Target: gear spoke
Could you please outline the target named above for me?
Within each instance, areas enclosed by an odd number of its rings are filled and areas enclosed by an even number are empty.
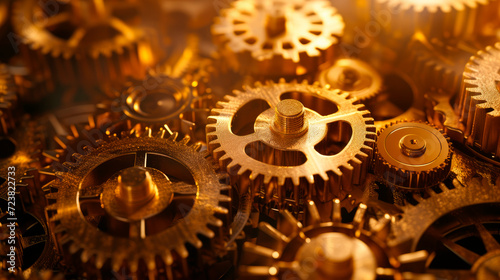
[[[174,194],[178,195],[187,196],[192,195],[196,195],[198,191],[198,187],[196,185],[190,184],[183,182],[177,182],[169,185],[169,187],[172,191]]]
[[[65,22],[69,22],[71,19],[71,14],[68,12],[62,12],[50,17],[49,17],[44,21],[42,21],[42,27],[45,28],[49,29],[52,28],[57,25],[61,24]]]
[[[80,27],[76,29],[68,40],[68,46],[72,48],[76,48],[80,43],[82,39],[83,39],[87,32],[87,29],[82,27]]]
[[[147,154],[148,153],[140,151],[142,152],[136,152],[135,160],[134,162],[134,166],[141,167],[146,167],[147,155]]]
[[[500,245],[493,236],[485,227],[481,222],[476,221],[474,224],[479,233],[484,245],[485,245],[486,250],[489,252],[500,250]]]
[[[43,235],[27,236],[23,236],[21,241],[23,249],[26,249],[32,246],[36,246],[35,245],[47,242],[48,238],[48,236],[44,234]]]
[[[439,239],[446,247],[463,260],[469,264],[472,265],[480,258],[480,256],[473,252],[457,244],[451,240],[445,237],[439,237]]]

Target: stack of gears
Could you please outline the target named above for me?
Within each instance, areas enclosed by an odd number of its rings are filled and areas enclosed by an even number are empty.
[[[10,0],[0,3],[0,259],[0,280],[9,279],[488,279],[500,279],[500,0],[427,1],[407,0],[363,0],[350,2],[319,0],[162,0],[158,1],[74,0]]]

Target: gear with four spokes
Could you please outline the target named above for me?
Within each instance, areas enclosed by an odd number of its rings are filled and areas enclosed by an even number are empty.
[[[443,132],[428,124],[417,122],[407,122],[403,121],[389,125],[379,131],[375,150],[374,173],[385,180],[390,185],[408,191],[419,191],[438,183],[446,178],[450,170],[452,153],[451,144],[446,136]]]
[[[471,146],[478,148],[487,155],[500,156],[500,53],[500,42],[494,46],[490,46],[471,57],[465,68],[463,75],[461,95],[458,102],[459,106],[458,111],[461,121],[465,127],[465,133],[466,143]]]
[[[192,248],[197,248],[199,254],[210,254],[216,258],[224,254],[224,232],[221,228],[228,212],[225,204],[231,198],[221,193],[230,188],[218,182],[221,178],[214,169],[214,165],[199,151],[200,145],[188,146],[189,137],[176,142],[177,132],[166,138],[166,130],[159,130],[155,136],[151,129],[144,131],[131,131],[130,135],[123,133],[122,137],[110,136],[100,141],[96,149],[89,147],[86,155],[75,154],[76,162],[66,162],[67,172],[56,172],[57,179],[49,185],[55,191],[48,196],[49,200],[55,199],[55,203],[48,206],[51,225],[63,252],[73,255],[83,263],[98,270],[96,274],[125,271],[143,277],[165,276],[171,279],[179,276],[188,277],[194,267],[188,267],[194,258]]]
[[[217,17],[215,23],[212,27],[212,34],[228,54],[237,58],[228,62],[238,65],[237,69],[268,78],[277,77],[301,76],[316,71],[320,65],[331,59],[336,54],[334,49],[343,33],[344,25],[343,19],[331,5],[329,1],[322,0],[310,1],[292,1],[274,0],[270,1],[254,0],[240,0],[232,2],[231,7],[221,10],[221,16]]]
[[[375,134],[375,128],[369,112],[354,98],[349,98],[349,94],[322,88],[318,84],[310,85],[306,83],[287,83],[282,79],[279,83],[269,82],[264,85],[257,83],[254,88],[246,87],[244,91],[235,91],[233,95],[227,95],[224,102],[219,102],[209,118],[207,129],[207,137],[208,147],[223,168],[232,176],[236,177],[241,193],[246,193],[249,189],[253,195],[261,197],[263,204],[269,204],[274,211],[291,206],[290,210],[297,214],[297,208],[303,207],[305,199],[315,197],[324,202],[337,197],[344,198],[357,185],[363,183],[371,157]]]

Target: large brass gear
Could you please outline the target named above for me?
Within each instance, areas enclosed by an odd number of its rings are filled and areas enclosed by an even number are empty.
[[[372,98],[383,90],[383,79],[379,72],[378,72],[368,64],[358,59],[350,58],[336,60],[334,64],[320,73],[318,80],[322,86],[328,86],[332,89],[338,89],[349,93],[351,97],[354,97],[362,101]]]
[[[89,147],[86,155],[75,154],[76,162],[65,162],[68,172],[56,172],[57,178],[49,187],[58,191],[47,196],[49,200],[56,199],[55,203],[48,206],[51,224],[63,251],[75,255],[81,262],[98,269],[97,275],[104,275],[112,270],[117,272],[123,269],[140,277],[166,277],[170,279],[180,276],[188,277],[191,273],[186,259],[193,254],[188,253],[187,243],[199,249],[203,245],[211,247],[209,252],[216,256],[224,250],[223,222],[220,218],[229,212],[223,205],[231,199],[220,192],[230,189],[218,181],[222,178],[215,171],[211,162],[206,159],[203,153],[199,153],[200,145],[187,146],[188,138],[176,142],[176,132],[168,138],[164,138],[166,131],[161,129],[156,136],[148,128],[144,132],[132,131],[128,137],[125,133],[121,138],[111,136],[99,141],[99,145],[96,149]],[[202,243],[198,234],[205,236],[211,241]]]
[[[153,65],[155,61],[152,46],[148,40],[146,32],[136,25],[139,17],[137,7],[132,2],[108,1],[44,1],[24,0],[16,2],[13,11],[13,25],[16,32],[22,38],[23,48],[21,48],[25,63],[30,70],[32,76],[41,76],[45,79],[66,85],[100,85],[122,82],[128,77],[141,78],[144,74],[145,67]]]
[[[271,1],[253,0],[239,0],[232,3],[230,8],[222,10],[212,29],[212,33],[226,51],[232,55],[236,55],[237,59],[230,60],[238,70],[246,71],[259,77],[275,78],[300,76],[313,73],[325,62],[332,59],[335,54],[334,49],[343,33],[344,25],[342,18],[331,5],[329,1],[320,0],[316,1],[291,1],[275,0]]]
[[[399,122],[386,127],[378,132],[378,137],[376,145],[376,153],[374,165],[374,170],[375,174],[381,177],[390,185],[403,190],[414,191],[419,191],[429,187],[445,179],[450,171],[452,153],[451,144],[443,132],[427,124],[418,122]]]
[[[479,148],[485,154],[496,156],[500,156],[500,65],[500,42],[493,46],[489,46],[483,51],[479,51],[476,55],[471,57],[465,68],[462,83],[462,90],[460,95],[458,113],[459,111],[461,121],[465,127],[465,135],[467,144],[473,147]]]
[[[7,65],[3,64],[0,64],[0,134],[6,135],[10,131],[15,128],[15,117],[14,110],[17,106],[17,102],[18,98],[17,89],[13,78],[8,69]]]
[[[391,216],[386,214],[378,220],[370,219],[369,226],[365,224],[367,209],[366,205],[360,204],[352,223],[341,223],[340,202],[335,200],[331,216],[320,216],[317,207],[313,202],[309,202],[307,206],[310,214],[305,224],[298,221],[286,210],[280,212],[279,220],[276,229],[263,221],[259,226],[260,231],[255,244],[249,242],[245,243],[239,269],[241,279],[401,279],[401,266],[419,262],[425,256],[424,252],[398,256],[394,254],[385,242],[391,226]]]
[[[375,10],[382,11],[390,15],[390,21],[388,24],[391,35],[398,37],[406,36],[405,38],[411,37],[416,32],[421,32],[428,38],[451,39],[463,39],[470,38],[481,33],[482,26],[490,22],[488,19],[496,19],[497,15],[491,12],[498,8],[498,1],[482,0],[444,0],[436,1],[428,0],[424,1],[416,0],[375,0]]]
[[[500,243],[498,241],[498,225],[500,221],[498,214],[500,202],[500,188],[498,184],[492,184],[489,180],[479,177],[475,177],[463,184],[454,179],[452,188],[440,184],[440,192],[431,192],[428,198],[416,197],[418,204],[403,207],[402,218],[395,221],[389,241],[389,245],[399,247],[400,252],[409,252],[419,250],[428,250],[431,257],[427,263],[428,271],[447,279],[496,279],[499,274]],[[470,244],[466,239],[475,238],[476,242]]]
[[[321,87],[317,84],[311,85],[304,83],[287,83],[282,79],[279,83],[268,82],[264,85],[257,83],[254,88],[246,87],[244,91],[236,91],[224,98],[228,101],[218,103],[218,108],[213,109],[207,125],[207,137],[208,147],[223,168],[236,178],[241,193],[245,193],[250,189],[253,195],[260,196],[263,203],[276,211],[282,208],[287,208],[297,214],[307,198],[316,198],[324,202],[339,196],[342,200],[355,186],[363,183],[370,160],[375,136],[375,128],[369,114],[354,98],[349,99],[348,94],[338,91],[331,91]]]

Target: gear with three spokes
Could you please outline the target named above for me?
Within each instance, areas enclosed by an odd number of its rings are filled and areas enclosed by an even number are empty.
[[[357,186],[363,183],[371,157],[375,134],[375,127],[369,112],[354,98],[350,98],[347,93],[322,88],[317,84],[311,85],[305,83],[287,83],[282,79],[279,83],[269,82],[264,85],[257,83],[254,88],[246,87],[244,91],[234,91],[234,95],[228,95],[213,109],[207,125],[207,137],[208,147],[220,164],[237,183],[241,193],[249,191],[261,200],[261,205],[267,205],[275,212],[286,207],[295,214],[299,213],[306,200],[316,198],[324,202],[337,197],[343,199]]]

